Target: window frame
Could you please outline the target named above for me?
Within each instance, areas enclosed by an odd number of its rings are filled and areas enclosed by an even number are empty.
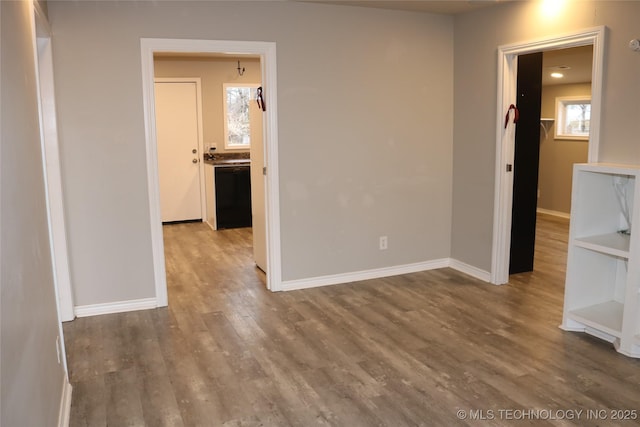
[[[564,133],[565,125],[565,112],[568,105],[587,104],[591,105],[591,96],[587,95],[582,96],[570,96],[556,97],[555,125],[554,128],[554,139],[559,140],[566,140],[589,141],[591,129],[589,129],[589,133],[586,135]],[[588,120],[591,121],[591,116]]]
[[[222,95],[223,109],[223,132],[224,144],[225,150],[249,150],[251,146],[251,140],[248,145],[240,144],[230,144],[229,138],[228,117],[227,92],[227,89],[231,87],[234,88],[245,88],[256,89],[262,86],[258,83],[223,83]],[[253,101],[252,97],[249,102]]]

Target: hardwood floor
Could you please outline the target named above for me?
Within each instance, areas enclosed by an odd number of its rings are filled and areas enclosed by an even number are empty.
[[[535,271],[512,276],[511,285],[495,287],[448,269],[285,293],[271,293],[264,288],[264,275],[251,263],[251,236],[249,228],[212,232],[206,225],[197,223],[165,226],[165,238],[170,306],[166,308],[77,319],[64,325],[73,393],[71,426],[357,426],[552,425],[638,425],[638,420],[612,421],[612,410],[629,410],[628,416],[640,418],[640,361],[617,354],[610,344],[580,333],[560,331],[568,222],[544,216],[538,226],[539,237]]]

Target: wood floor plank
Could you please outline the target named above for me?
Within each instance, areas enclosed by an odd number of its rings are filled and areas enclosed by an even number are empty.
[[[70,427],[102,427],[107,425],[107,395],[104,376],[98,375],[85,379],[73,379],[73,384],[72,401],[70,417]]]
[[[139,426],[144,425],[144,418],[141,399],[137,383],[138,378],[134,368],[126,368],[121,370],[108,372],[105,376],[106,395],[107,405],[106,410],[107,426],[117,425],[118,426]]]
[[[616,423],[610,419],[510,419],[500,416],[500,410],[640,410],[640,361],[619,355],[610,344],[584,334],[565,332],[557,327],[561,323],[568,229],[568,221],[541,214],[538,221],[535,271],[511,276],[509,285],[493,286],[448,268],[341,285],[279,293],[266,291],[264,274],[252,264],[251,229],[212,230],[200,223],[164,226],[169,308],[77,319],[64,325],[71,382],[74,387],[70,426],[144,425],[153,426],[448,426],[574,425],[579,426],[640,425],[639,419]],[[493,410],[493,418],[476,418]]]

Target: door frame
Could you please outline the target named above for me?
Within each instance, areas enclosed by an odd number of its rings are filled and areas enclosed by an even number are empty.
[[[73,295],[69,262],[66,223],[64,212],[64,200],[60,161],[60,153],[57,122],[51,39],[51,30],[46,17],[38,2],[30,2],[33,12],[33,27],[34,53],[38,107],[40,118],[40,133],[43,171],[44,172],[48,223],[52,266],[58,312],[59,322],[72,321],[75,317]]]
[[[496,143],[496,150],[492,260],[490,282],[497,285],[508,283],[509,274],[509,259],[511,240],[511,226],[513,186],[513,172],[507,172],[506,164],[513,164],[514,154],[515,133],[504,130],[504,118],[510,104],[516,104],[517,82],[517,55],[543,51],[593,45],[593,58],[591,92],[591,127],[588,151],[588,162],[597,162],[599,157],[600,129],[604,51],[606,27],[601,26],[557,36],[551,36],[536,40],[499,46],[498,51],[498,65]]]
[[[200,196],[200,209],[202,221],[205,221],[207,217],[206,202],[206,185],[203,159],[204,149],[203,126],[202,96],[201,89],[201,79],[198,77],[187,77],[173,78],[175,77],[161,78],[154,78],[154,83],[195,83],[196,87],[196,100],[197,118],[198,152],[199,160],[198,164]]]
[[[171,39],[141,38],[142,83],[145,124],[146,156],[150,223],[156,297],[156,306],[168,306],[168,301],[163,236],[160,208],[155,117],[155,101],[153,83],[155,78],[153,57],[154,53],[172,52],[177,53],[212,53],[247,54],[259,55],[261,59],[262,79],[266,107],[264,125],[265,165],[267,165],[265,192],[266,209],[267,271],[266,276],[267,288],[274,292],[282,290],[280,238],[279,189],[278,158],[276,49],[276,42]]]
[[[30,2],[32,34],[40,133],[40,139],[45,189],[49,238],[58,323],[58,337],[56,343],[59,360],[63,367],[66,391],[69,405],[71,388],[68,384],[68,370],[62,322],[75,320],[72,284],[69,264],[62,180],[60,162],[60,153],[58,133],[51,37],[51,29],[45,14],[38,2]]]

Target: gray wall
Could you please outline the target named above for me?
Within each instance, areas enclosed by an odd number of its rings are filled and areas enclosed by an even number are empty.
[[[147,193],[140,57],[140,37],[274,41],[277,45],[282,270],[285,281],[411,263],[449,257],[450,247],[453,106],[453,31],[452,17],[351,7],[285,2],[55,2],[49,4],[49,14],[54,33],[54,55],[62,145],[63,181],[67,204],[71,267],[77,305],[150,297],[154,295]],[[378,236],[389,236],[389,250],[378,251]]]
[[[539,189],[538,208],[561,213],[569,214],[571,206],[571,195],[573,164],[578,163],[584,163],[588,161],[588,141],[558,139],[554,139],[555,122],[551,125],[547,123],[548,133],[546,137],[541,127],[541,135],[539,177]],[[580,83],[578,84],[552,85],[543,87],[542,96],[541,117],[555,118],[555,103],[556,97],[569,96],[591,96],[591,83]]]
[[[40,141],[33,50],[28,2],[2,2],[0,3],[1,23],[1,60],[0,97],[1,135],[0,174],[1,284],[0,405],[1,409],[0,424],[4,427],[45,426],[56,425],[64,375],[63,365],[58,364],[55,345],[58,334],[58,326],[49,243]]]
[[[600,160],[609,162],[640,163],[640,145],[637,138],[640,133],[640,85],[632,84],[640,74],[640,54],[627,48],[628,40],[640,37],[638,18],[640,14],[640,2],[612,1],[596,2],[566,2],[560,15],[554,19],[541,17],[538,2],[511,2],[455,17],[454,137],[452,257],[482,269],[489,270],[491,265],[496,135],[497,47],[501,45],[532,40],[545,36],[556,35],[606,24],[609,30],[607,34],[600,147]]]

